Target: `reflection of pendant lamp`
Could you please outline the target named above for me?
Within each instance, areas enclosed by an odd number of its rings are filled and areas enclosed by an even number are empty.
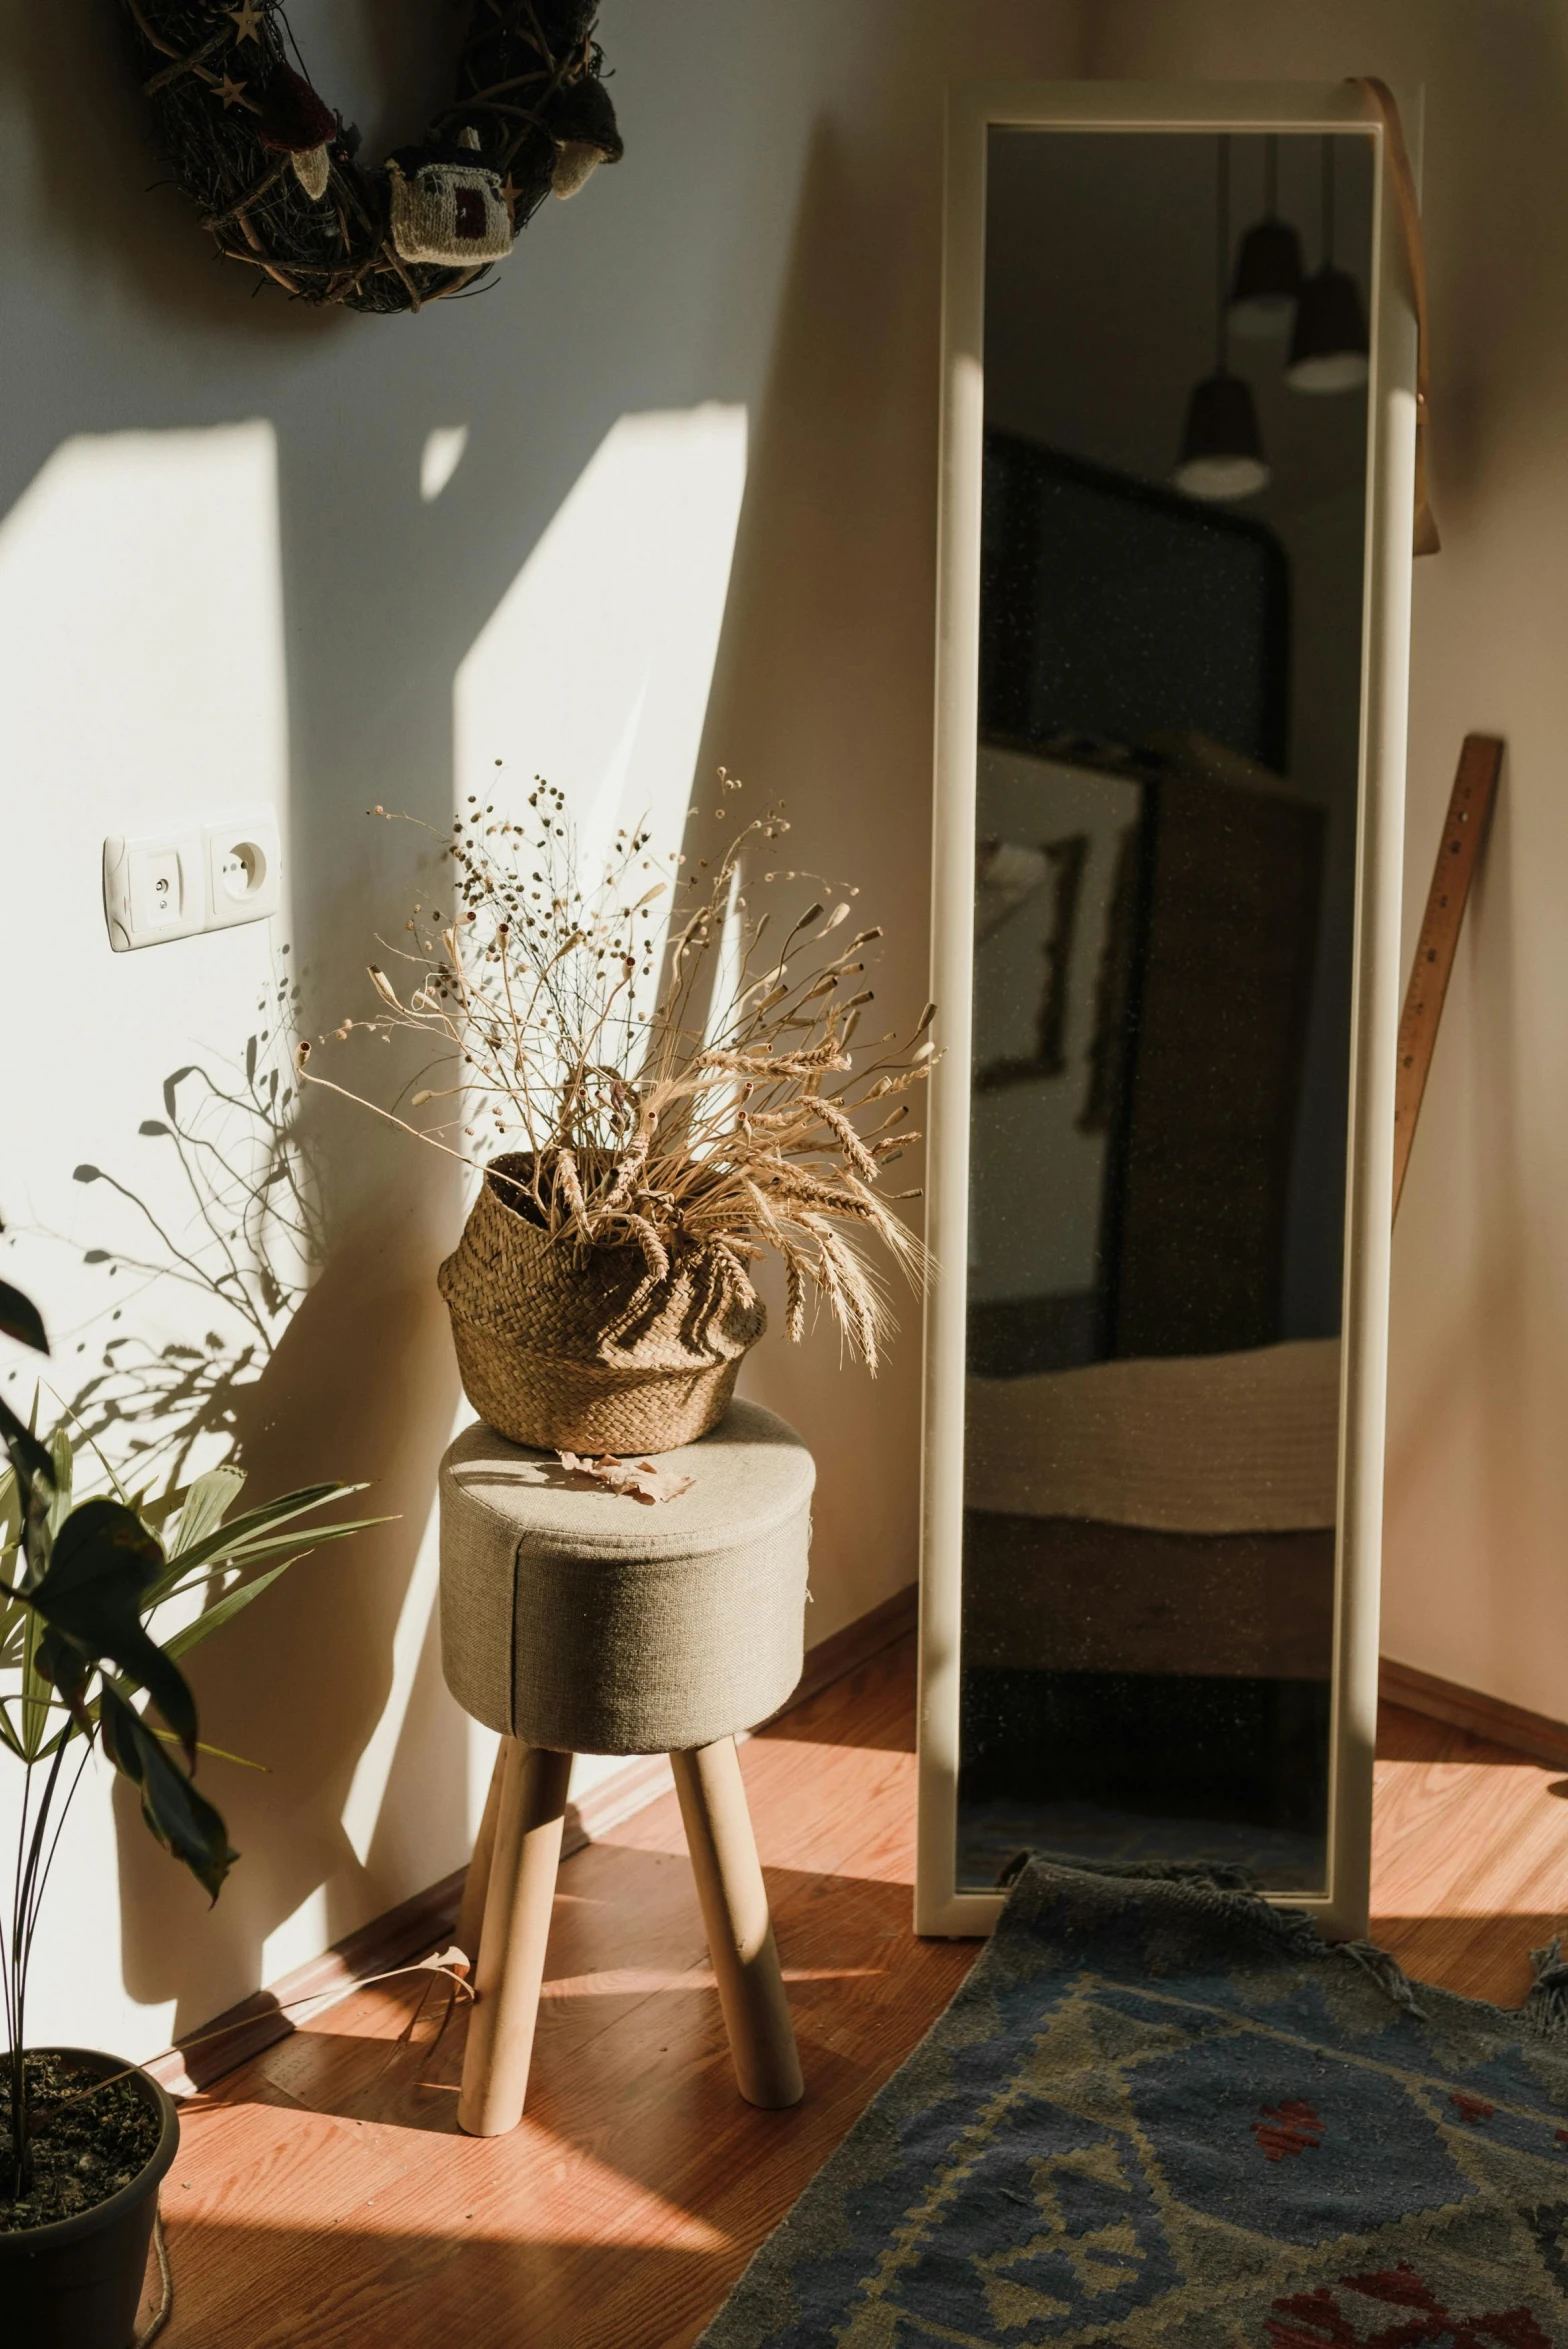
[[[1278,134],[1268,134],[1265,145],[1265,216],[1249,229],[1241,242],[1230,297],[1230,322],[1234,332],[1249,339],[1266,338],[1287,330],[1302,284],[1304,272],[1297,232],[1277,215]]]
[[[1228,138],[1222,134],[1218,141],[1216,366],[1214,372],[1195,387],[1189,403],[1180,456],[1173,478],[1175,486],[1187,495],[1204,500],[1227,501],[1254,494],[1264,488],[1270,479],[1249,384],[1228,371],[1226,344],[1229,269]]]
[[[1310,394],[1330,394],[1356,389],[1366,384],[1369,368],[1369,338],[1358,285],[1352,275],[1334,266],[1334,137],[1327,133],[1323,142],[1323,266],[1304,286],[1299,299],[1285,379],[1292,389]]]

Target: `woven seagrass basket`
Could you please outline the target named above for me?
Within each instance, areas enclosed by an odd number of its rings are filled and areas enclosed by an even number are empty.
[[[667,1276],[655,1279],[636,1246],[584,1247],[550,1236],[522,1205],[531,1165],[525,1154],[507,1154],[492,1162],[456,1250],[441,1265],[437,1281],[450,1314],[462,1384],[473,1409],[499,1434],[528,1447],[586,1453],[658,1453],[696,1441],[721,1419],[731,1400],[741,1359],[766,1328],[764,1307],[739,1288],[724,1255],[710,1248],[673,1256]]]

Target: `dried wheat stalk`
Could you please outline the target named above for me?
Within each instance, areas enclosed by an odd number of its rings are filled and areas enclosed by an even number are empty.
[[[849,1344],[874,1369],[892,1316],[864,1242],[876,1238],[913,1281],[923,1274],[923,1248],[893,1207],[918,1193],[882,1193],[882,1174],[912,1141],[903,1095],[930,1073],[932,1004],[902,1042],[888,1032],[858,1067],[850,1048],[873,991],[858,984],[879,929],[860,930],[835,954],[827,946],[850,921],[850,900],[813,902],[766,953],[770,914],[753,917],[742,889],[750,862],[790,827],[772,810],[739,830],[717,862],[683,876],[684,857],[654,858],[646,831],[621,832],[599,883],[585,894],[563,794],[542,782],[530,796],[531,823],[512,822],[474,800],[446,843],[456,897],[451,914],[415,907],[402,987],[378,964],[368,973],[383,1008],[372,1020],[347,1020],[334,1033],[411,1031],[433,1045],[450,1081],[413,1092],[410,1111],[451,1104],[451,1114],[420,1126],[307,1068],[308,1044],[299,1048],[300,1075],[364,1103],[423,1140],[475,1166],[506,1151],[527,1154],[528,1181],[502,1176],[509,1202],[569,1245],[636,1245],[656,1278],[679,1256],[708,1249],[748,1295],[747,1263],[772,1250],[785,1264],[788,1334],[801,1337],[812,1292],[827,1303]],[[753,876],[751,887],[810,878],[790,872]],[[659,918],[672,888],[678,899],[666,938]],[[741,787],[720,770],[725,795]]]

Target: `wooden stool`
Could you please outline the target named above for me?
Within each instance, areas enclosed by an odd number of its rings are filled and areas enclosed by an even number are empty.
[[[693,1478],[687,1493],[653,1507],[579,1483],[552,1456],[523,1449],[476,1424],[455,1441],[441,1466],[441,1620],[444,1675],[455,1698],[503,1737],[465,1892],[457,1939],[477,1963],[458,2119],[468,2133],[489,2136],[513,2129],[523,2110],[573,1753],[670,1753],[697,1890],[740,2089],[751,2103],[774,2108],[798,2101],[804,2089],[733,1737],[784,1704],[800,1677],[813,1461],[791,1429],[758,1406],[737,1402],[703,1442],[660,1457],[661,1469]]]

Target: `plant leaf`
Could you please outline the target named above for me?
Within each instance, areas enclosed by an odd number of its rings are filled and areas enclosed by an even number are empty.
[[[48,1560],[49,1544],[48,1522],[54,1491],[54,1465],[48,1450],[0,1397],[0,1440],[4,1441],[15,1474],[22,1504],[22,1543],[27,1563],[24,1589],[43,1573]]]
[[[33,1431],[22,1422],[0,1397],[0,1436],[4,1441],[25,1498],[28,1477],[41,1477],[53,1487],[53,1465],[49,1452]]]
[[[197,1752],[210,1758],[221,1760],[261,1774],[270,1774],[269,1766],[212,1744],[204,1739],[197,1739]],[[164,1744],[176,1744],[173,1733],[144,1720],[144,1726]],[[126,1684],[114,1680],[111,1684],[123,1703],[127,1703],[132,1692]],[[100,1709],[98,1701],[94,1700],[88,1711],[96,1721]]]
[[[23,1605],[24,1621],[21,1641],[19,1706],[21,1738],[25,1760],[38,1761],[50,1733],[50,1716],[55,1700],[55,1692],[39,1665],[40,1646],[46,1634],[42,1619],[31,1606]]]
[[[49,1443],[54,1487],[54,1496],[50,1507],[49,1530],[51,1538],[56,1535],[70,1511],[74,1477],[74,1457],[69,1429],[63,1423],[55,1429]]]
[[[186,1492],[181,1503],[176,1529],[168,1550],[170,1560],[181,1556],[215,1531],[246,1482],[245,1472],[226,1464],[196,1478]]]
[[[216,1559],[199,1560],[193,1564],[188,1558],[179,1560],[150,1596],[148,1610],[168,1603],[198,1587],[215,1572],[248,1568],[283,1550],[290,1550],[295,1558],[303,1557],[308,1551],[324,1543],[397,1520],[387,1517],[327,1525],[320,1528],[299,1528],[250,1541]]]
[[[213,1745],[205,1740],[198,1740],[198,1753],[262,1774],[270,1774],[269,1766]],[[154,1728],[153,1734],[167,1743],[173,1743],[172,1733]]]
[[[92,1668],[91,1660],[79,1646],[62,1633],[46,1627],[33,1652],[32,1666],[51,1688],[58,1691],[80,1726],[87,1726],[86,1695]],[[23,1721],[24,1739],[31,1748],[32,1734],[28,1722],[28,1707],[24,1704]]]
[[[72,1512],[56,1536],[45,1575],[26,1596],[50,1629],[51,1637],[39,1646],[38,1666],[76,1711],[80,1709],[85,1679],[80,1660],[90,1668],[106,1657],[139,1688],[145,1689],[190,1756],[194,1753],[197,1720],[194,1702],[182,1675],[146,1631],[141,1615],[165,1565],[162,1548],[133,1511],[118,1501],[96,1497]]]
[[[213,1745],[204,1740],[198,1740],[198,1753],[261,1774],[270,1774],[270,1766]],[[172,1742],[170,1733],[161,1731],[154,1733]]]
[[[303,1553],[296,1553],[295,1557],[284,1561],[267,1572],[226,1592],[190,1623],[174,1633],[163,1645],[165,1655],[174,1658],[184,1655],[243,1610],[284,1574]]]
[[[215,1900],[236,1857],[220,1813],[202,1797],[150,1728],[107,1681],[101,1689],[100,1721],[103,1750],[114,1766],[139,1787],[144,1819],[158,1840],[190,1869]]]
[[[41,1317],[29,1298],[9,1284],[0,1280],[0,1332],[46,1355],[50,1350]]]
[[[180,1552],[179,1564],[181,1575],[215,1560],[225,1560],[254,1548],[253,1537],[267,1533],[272,1527],[316,1507],[367,1488],[362,1484],[324,1484],[300,1489],[250,1511]]]
[[[18,1668],[21,1660],[27,1625],[36,1620],[24,1603],[0,1593],[0,1672],[13,1672]],[[9,1589],[9,1569],[0,1572],[0,1577]],[[0,1696],[0,1704],[8,1701]]]

